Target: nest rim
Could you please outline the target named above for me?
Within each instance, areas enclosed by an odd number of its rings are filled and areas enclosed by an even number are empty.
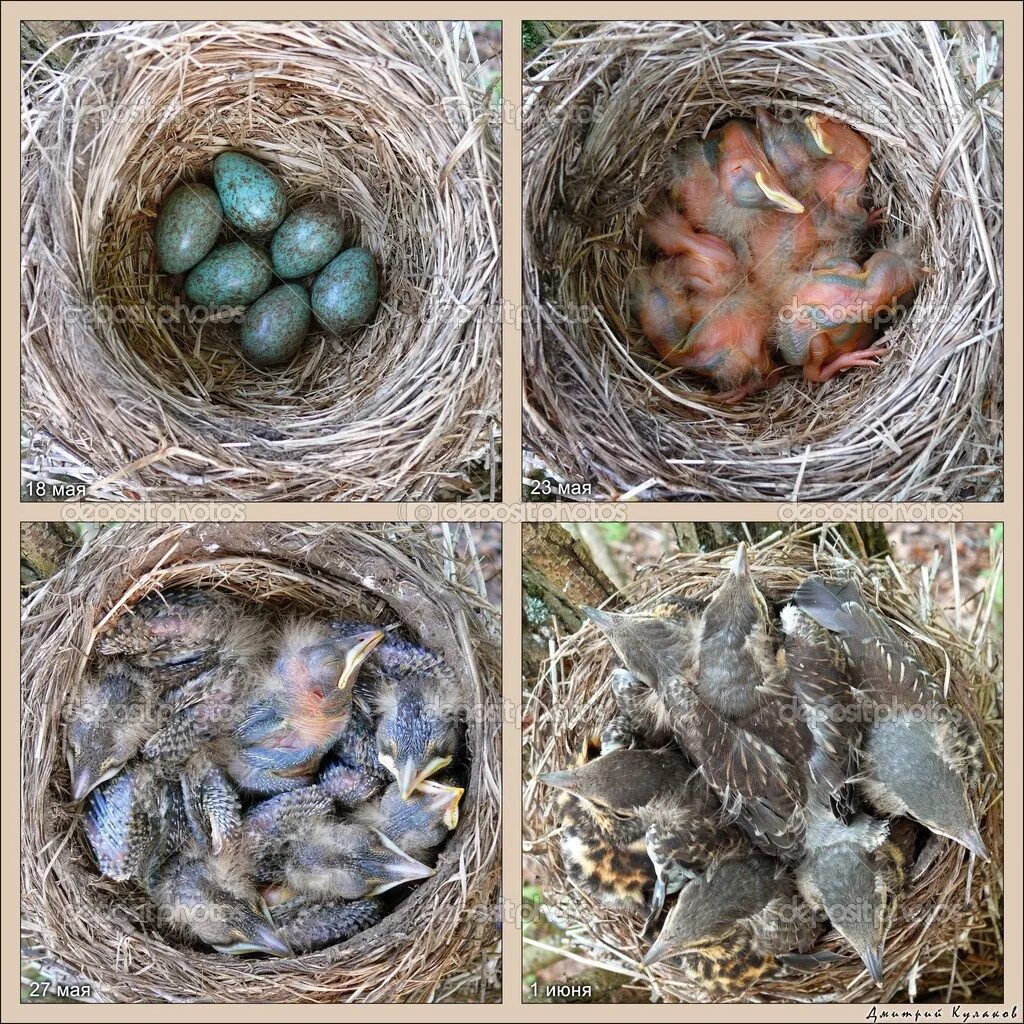
[[[1001,119],[958,63],[967,44],[946,45],[935,22],[623,22],[578,24],[538,54],[525,70],[524,159],[525,443],[540,469],[570,481],[591,481],[607,500],[998,500],[1002,492]],[[877,245],[911,235],[937,273],[925,280],[912,307],[881,335],[888,353],[877,370],[844,372],[825,385],[808,385],[790,372],[771,390],[732,407],[720,405],[704,384],[643,354],[643,340],[629,310],[629,275],[640,262],[642,212],[660,195],[669,149],[730,116],[752,117],[755,104],[778,111],[817,110],[846,121],[869,138],[874,150],[869,196],[890,218]],[[919,116],[931,101],[935,124]]]
[[[194,22],[129,22],[83,34],[81,52],[60,72],[39,60],[27,71],[24,90],[22,395],[27,429],[23,470],[26,482],[82,484],[88,499],[159,500],[189,494],[220,500],[394,500],[431,497],[438,489],[479,496],[489,490],[480,473],[495,461],[499,415],[499,162],[491,109],[471,33],[466,23]],[[368,245],[381,267],[381,301],[372,325],[336,339],[313,326],[300,354],[286,365],[263,371],[242,359],[235,324],[193,315],[170,276],[157,273],[152,232],[160,202],[182,181],[201,179],[215,155],[231,148],[251,154],[282,177],[291,209],[319,200],[340,209],[346,223],[346,246]]]
[[[91,985],[94,999],[117,1002],[259,1002],[426,1001],[468,971],[480,971],[496,938],[493,921],[500,882],[500,749],[498,613],[489,602],[445,575],[436,545],[420,528],[389,533],[388,526],[254,524],[243,526],[113,527],[28,598],[23,619],[23,707],[43,709],[24,718],[22,741],[24,812],[22,851],[23,924],[54,977]],[[337,608],[398,623],[411,637],[444,654],[464,685],[469,779],[460,806],[460,821],[440,852],[436,874],[411,890],[378,924],[328,949],[289,958],[237,959],[191,947],[161,928],[141,890],[100,877],[69,801],[68,772],[63,756],[63,705],[89,660],[95,639],[144,594],[180,585],[219,586],[251,600],[321,611]],[[425,921],[440,922],[431,940]]]
[[[908,572],[888,559],[864,560],[817,525],[750,546],[750,565],[755,580],[765,589],[771,605],[779,606],[808,572],[818,572],[834,582],[856,579],[869,602],[882,609],[910,639],[927,667],[946,686],[955,706],[971,720],[982,740],[984,779],[972,794],[980,828],[992,855],[992,862],[970,864],[965,850],[951,841],[943,842],[925,877],[912,880],[886,942],[885,987],[876,988],[857,957],[831,927],[822,932],[818,948],[842,954],[842,959],[815,973],[792,972],[767,979],[733,1001],[776,1003],[796,1002],[893,1003],[915,998],[918,966],[926,969],[960,947],[964,930],[984,936],[994,930],[1001,937],[1000,903],[1003,854],[1001,713],[996,706],[1002,672],[986,667],[981,657],[948,623],[920,621]],[[617,661],[597,629],[589,623],[576,633],[562,639],[524,696],[526,720],[523,804],[524,857],[534,864],[556,914],[568,936],[590,953],[592,965],[626,974],[664,1002],[709,1002],[707,995],[687,980],[678,967],[664,963],[647,970],[639,964],[650,942],[641,935],[642,917],[607,909],[569,881],[563,869],[557,839],[559,820],[556,806],[536,780],[538,774],[568,766],[590,736],[614,715],[614,698],[602,684]],[[640,605],[670,595],[704,597],[731,562],[735,545],[711,552],[674,555],[647,569],[616,595],[616,604]],[[943,894],[955,906],[966,894],[974,895],[969,909],[962,908],[966,924],[951,914],[939,915]]]

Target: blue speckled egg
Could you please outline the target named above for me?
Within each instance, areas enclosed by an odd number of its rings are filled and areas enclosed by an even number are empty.
[[[300,348],[306,336],[311,319],[309,293],[301,284],[287,283],[270,290],[256,301],[247,311],[242,327],[241,339],[243,352],[250,361],[262,367],[288,362]]]
[[[162,204],[156,223],[155,240],[159,264],[166,273],[176,274],[189,270],[200,262],[215,246],[223,221],[223,213],[221,203],[215,191],[202,183],[186,183],[178,186]]]
[[[325,206],[311,205],[297,210],[288,215],[275,234],[270,247],[275,273],[283,279],[295,279],[317,272],[327,265],[341,250],[344,240],[342,219],[337,212]]]
[[[260,162],[242,153],[228,152],[219,155],[213,162],[214,183],[228,221],[237,228],[253,234],[260,234],[274,230],[285,217],[287,210],[286,195],[281,181]]]
[[[248,306],[267,290],[272,278],[272,266],[269,254],[243,241],[235,241],[218,246],[197,266],[190,272],[186,280],[185,291],[188,298],[194,304],[212,309],[236,306]]]
[[[314,281],[311,296],[313,314],[328,331],[338,334],[369,322],[376,308],[379,295],[378,269],[373,255],[366,248],[356,247],[343,252],[330,262]]]

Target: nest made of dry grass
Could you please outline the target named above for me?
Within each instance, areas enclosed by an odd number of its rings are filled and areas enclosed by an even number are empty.
[[[985,999],[988,985],[1002,986],[1002,680],[998,652],[989,641],[995,582],[983,597],[974,626],[966,636],[933,614],[928,570],[916,573],[891,561],[865,561],[828,528],[814,527],[767,541],[750,552],[753,574],[772,602],[784,602],[807,573],[818,572],[832,580],[856,579],[864,594],[913,645],[924,665],[945,685],[948,698],[975,725],[982,740],[983,777],[974,798],[980,828],[994,860],[972,865],[963,847],[945,841],[925,874],[911,882],[886,943],[885,988],[877,990],[857,957],[831,929],[819,947],[843,953],[843,959],[816,973],[795,972],[759,983],[743,1000],[762,1002],[899,1002],[924,998],[938,990],[940,1001]],[[687,982],[677,966],[640,967],[651,940],[640,937],[643,920],[604,908],[567,880],[559,851],[557,806],[535,776],[573,764],[586,739],[615,716],[615,702],[606,681],[616,661],[598,629],[589,625],[558,643],[551,658],[526,695],[524,714],[524,847],[543,881],[544,890],[569,938],[589,963],[627,976],[649,996],[670,1002],[706,1001],[706,994]],[[618,595],[617,601],[626,606],[671,594],[702,597],[716,586],[735,548],[707,554],[676,556],[647,571]]]
[[[491,953],[498,937],[500,873],[500,636],[498,613],[485,599],[481,572],[471,556],[460,559],[418,527],[285,524],[121,526],[107,530],[25,602],[22,637],[23,927],[48,977],[92,984],[94,998],[112,1001],[386,1001],[424,1001],[440,997],[491,969]],[[69,802],[68,775],[63,752],[63,708],[84,670],[96,638],[143,595],[174,585],[221,587],[251,601],[351,616],[381,624],[400,623],[409,637],[444,656],[469,696],[466,712],[469,779],[458,825],[441,852],[436,875],[417,888],[377,926],[324,951],[284,960],[244,960],[187,949],[161,932],[143,894],[100,877],[96,870]]]
[[[1002,492],[1002,118],[996,54],[972,36],[947,37],[934,22],[735,22],[584,23],[549,45],[525,70],[524,157],[525,442],[555,476],[574,481],[592,481],[604,497],[638,496],[649,500],[998,500]],[[874,151],[866,201],[888,214],[877,247],[909,235],[934,273],[923,284],[910,311],[883,333],[888,353],[879,369],[847,371],[824,386],[805,383],[791,370],[777,386],[734,407],[722,406],[705,384],[641,354],[649,350],[630,314],[628,278],[639,264],[642,217],[667,183],[666,158],[677,144],[732,116],[751,118],[758,104],[779,112],[823,110],[867,136]]]
[[[500,402],[499,140],[492,124],[493,103],[466,23],[238,22],[126,22],[74,38],[80,54],[60,71],[40,60],[26,70],[23,96],[23,409],[27,435],[23,472],[26,483],[86,485],[88,498],[156,500],[187,496],[228,500],[403,500],[443,493],[492,497]],[[315,331],[290,365],[265,372],[242,361],[237,326],[193,317],[167,276],[157,272],[152,232],[161,202],[180,181],[201,178],[218,152],[240,148],[281,176],[292,208],[321,200],[344,213],[350,230],[345,242],[373,250],[381,270],[381,301],[373,325],[340,339]]]

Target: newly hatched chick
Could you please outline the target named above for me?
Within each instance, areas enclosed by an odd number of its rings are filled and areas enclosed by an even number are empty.
[[[694,227],[722,238],[732,246],[741,260],[748,260],[747,238],[766,211],[778,210],[794,214],[803,213],[803,205],[789,192],[786,184],[768,159],[750,123],[733,119],[708,135],[706,140],[692,139],[685,142],[674,159],[672,187],[673,195]]]
[[[882,319],[889,320],[898,310],[900,301],[915,288],[923,273],[920,261],[909,253],[909,245],[905,244],[874,253],[863,265],[842,257],[822,258],[814,269],[794,275],[779,294],[780,307],[772,332],[774,347],[787,364],[803,367],[805,380],[824,383],[839,372],[856,367],[872,366],[885,349],[865,347],[874,336],[875,327]]]
[[[450,764],[459,752],[461,740],[461,717],[466,711],[462,687],[457,677],[442,657],[391,634],[377,649],[367,666],[375,688],[373,700],[378,716],[376,739],[378,760],[397,782],[403,798],[408,798],[417,786]]]
[[[967,791],[969,774],[978,764],[975,732],[947,705],[940,685],[931,677],[880,614],[867,607],[854,586],[834,594],[820,578],[809,577],[796,590],[792,601],[820,624],[838,635],[849,660],[853,684],[864,694],[865,708],[870,714],[863,743],[862,790],[875,809],[883,815],[909,817],[934,832],[950,838],[986,861],[990,856],[980,834]]]
[[[99,785],[110,779],[139,752],[156,727],[156,711],[161,685],[153,674],[136,668],[125,660],[116,659],[92,668],[82,680],[79,692],[69,699],[67,710],[68,721],[65,736],[66,754],[71,776],[71,796],[76,801],[80,801]]]
[[[722,861],[687,885],[671,908],[661,932],[643,962],[648,967],[670,956],[682,955],[683,971],[716,999],[735,998],[787,962],[786,954],[812,949],[820,927],[812,911],[797,894],[792,878],[773,858],[758,855],[743,859]]]
[[[340,637],[326,621],[298,619],[285,623],[276,645],[278,653],[273,663],[253,687],[241,709],[239,726],[222,752],[229,773],[242,788],[259,793],[279,793],[310,784],[324,754],[337,742],[348,720],[353,690],[363,661],[385,636],[380,630],[365,628]]]
[[[718,289],[689,292],[687,282],[694,280],[690,257],[675,257],[658,263],[651,269],[638,272],[633,285],[633,304],[641,329],[666,364],[713,380],[724,403],[737,402],[774,382],[776,367],[767,348],[773,314],[765,296],[743,283],[722,293]]]
[[[292,956],[291,948],[275,929],[251,876],[251,852],[244,843],[231,843],[219,856],[209,855],[194,847],[187,849],[168,863],[150,890],[151,897],[159,912],[161,921],[178,934],[227,954],[259,953],[280,956]]]
[[[540,774],[537,780],[560,791],[557,800],[562,815],[561,850],[567,873],[574,883],[610,909],[640,910],[657,882],[655,868],[648,854],[647,831],[654,822],[640,813],[664,796],[666,806],[673,793],[684,793],[694,770],[677,750],[652,751],[620,749],[569,770]]]

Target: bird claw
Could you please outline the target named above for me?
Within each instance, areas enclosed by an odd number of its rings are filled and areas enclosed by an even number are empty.
[[[855,368],[872,368],[878,366],[877,359],[886,354],[886,348],[871,348],[841,355],[823,367],[815,374],[806,377],[807,379],[818,383],[824,383],[840,372]]]

